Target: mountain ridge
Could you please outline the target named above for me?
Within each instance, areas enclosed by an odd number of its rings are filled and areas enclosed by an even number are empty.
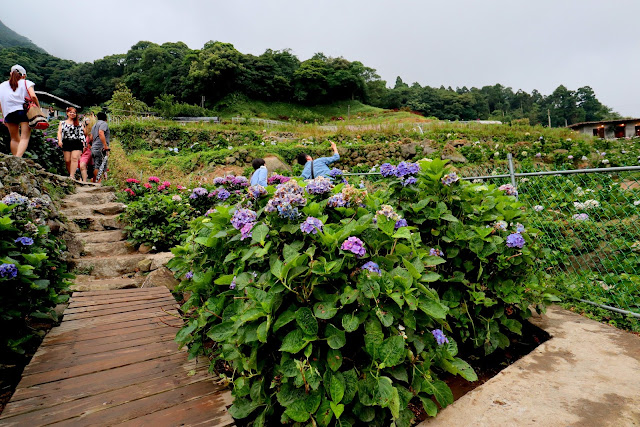
[[[45,50],[38,46],[29,39],[19,34],[5,25],[1,20],[0,22],[0,49],[15,47],[21,47],[30,48],[38,51],[43,53],[47,53]]]

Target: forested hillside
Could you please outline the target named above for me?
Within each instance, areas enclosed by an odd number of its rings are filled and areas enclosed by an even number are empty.
[[[8,48],[13,47],[24,47],[32,49],[43,52],[45,51],[39,47],[32,42],[27,38],[23,36],[18,34],[14,31],[9,28],[0,21],[0,49]]]
[[[593,90],[587,86],[573,90],[561,85],[552,94],[544,95],[535,90],[529,93],[497,84],[480,88],[435,88],[414,83],[409,86],[399,76],[392,88],[373,69],[358,61],[331,57],[318,53],[303,62],[288,50],[276,51],[269,49],[259,56],[239,52],[232,44],[215,41],[207,42],[202,49],[192,49],[182,42],[158,44],[141,40],[126,53],[108,56],[90,63],[76,63],[23,47],[0,49],[0,69],[7,69],[16,62],[25,66],[40,90],[47,91],[85,106],[101,104],[110,99],[118,83],[124,83],[136,98],[152,106],[167,101],[201,105],[219,111],[240,100],[292,103],[307,106],[328,104],[345,100],[357,100],[363,103],[387,109],[408,109],[426,116],[450,120],[496,119],[503,121],[526,119],[532,124],[547,125],[549,115],[553,127],[584,121],[598,120],[618,116],[598,100]]]

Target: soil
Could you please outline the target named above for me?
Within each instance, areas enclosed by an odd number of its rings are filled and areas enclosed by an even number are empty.
[[[488,381],[495,376],[501,371],[532,351],[541,344],[546,341],[551,337],[547,332],[528,322],[523,322],[522,332],[521,336],[515,335],[511,337],[511,344],[508,348],[503,350],[499,349],[492,353],[490,357],[468,357],[464,359],[472,366],[478,377],[478,381],[470,382],[461,377],[448,374],[441,378],[452,390],[454,401]],[[423,421],[428,417],[421,404],[410,406],[415,415],[416,413],[416,423]]]

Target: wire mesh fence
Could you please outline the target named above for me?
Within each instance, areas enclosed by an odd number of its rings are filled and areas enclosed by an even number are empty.
[[[640,166],[629,167],[558,171],[538,170],[515,170],[486,168],[466,169],[463,179],[499,185],[516,182],[519,201],[530,209],[530,226],[539,230],[546,256],[539,265],[550,274],[556,286],[565,296],[627,312],[636,318],[640,316]]]

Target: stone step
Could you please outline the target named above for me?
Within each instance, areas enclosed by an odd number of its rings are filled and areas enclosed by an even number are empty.
[[[116,215],[125,211],[127,205],[120,203],[114,202],[104,203],[105,204],[93,205],[79,204],[73,203],[74,206],[68,205],[60,211],[67,216],[81,216],[85,215],[89,216],[98,215]]]
[[[91,257],[124,255],[136,252],[136,248],[133,245],[126,241],[109,242],[87,243],[84,246],[83,252],[85,256]]]
[[[122,225],[117,220],[117,215],[80,215],[76,216],[67,216],[68,220],[76,224],[81,231],[84,230],[101,231],[108,230],[121,229]]]
[[[154,254],[133,254],[103,257],[85,257],[71,261],[72,268],[79,274],[88,274],[98,278],[111,278],[137,272],[145,272],[156,269],[165,265],[173,256],[170,252],[165,252]]]
[[[111,192],[79,192],[66,196],[62,201],[62,206],[63,208],[101,205],[107,203],[113,202],[117,199],[115,193]]]
[[[76,193],[104,193],[115,192],[116,188],[112,186],[104,186],[100,184],[94,183],[79,183],[76,187]]]
[[[144,276],[122,277],[100,279],[89,276],[78,276],[71,287],[70,287],[72,291],[79,291],[83,292],[90,291],[115,290],[119,289],[140,288],[145,278]],[[86,279],[77,280],[81,277],[85,277]]]
[[[121,241],[126,239],[126,235],[124,231],[120,229],[116,230],[83,232],[75,233],[74,234],[76,238],[85,244],[94,243],[108,243]]]

